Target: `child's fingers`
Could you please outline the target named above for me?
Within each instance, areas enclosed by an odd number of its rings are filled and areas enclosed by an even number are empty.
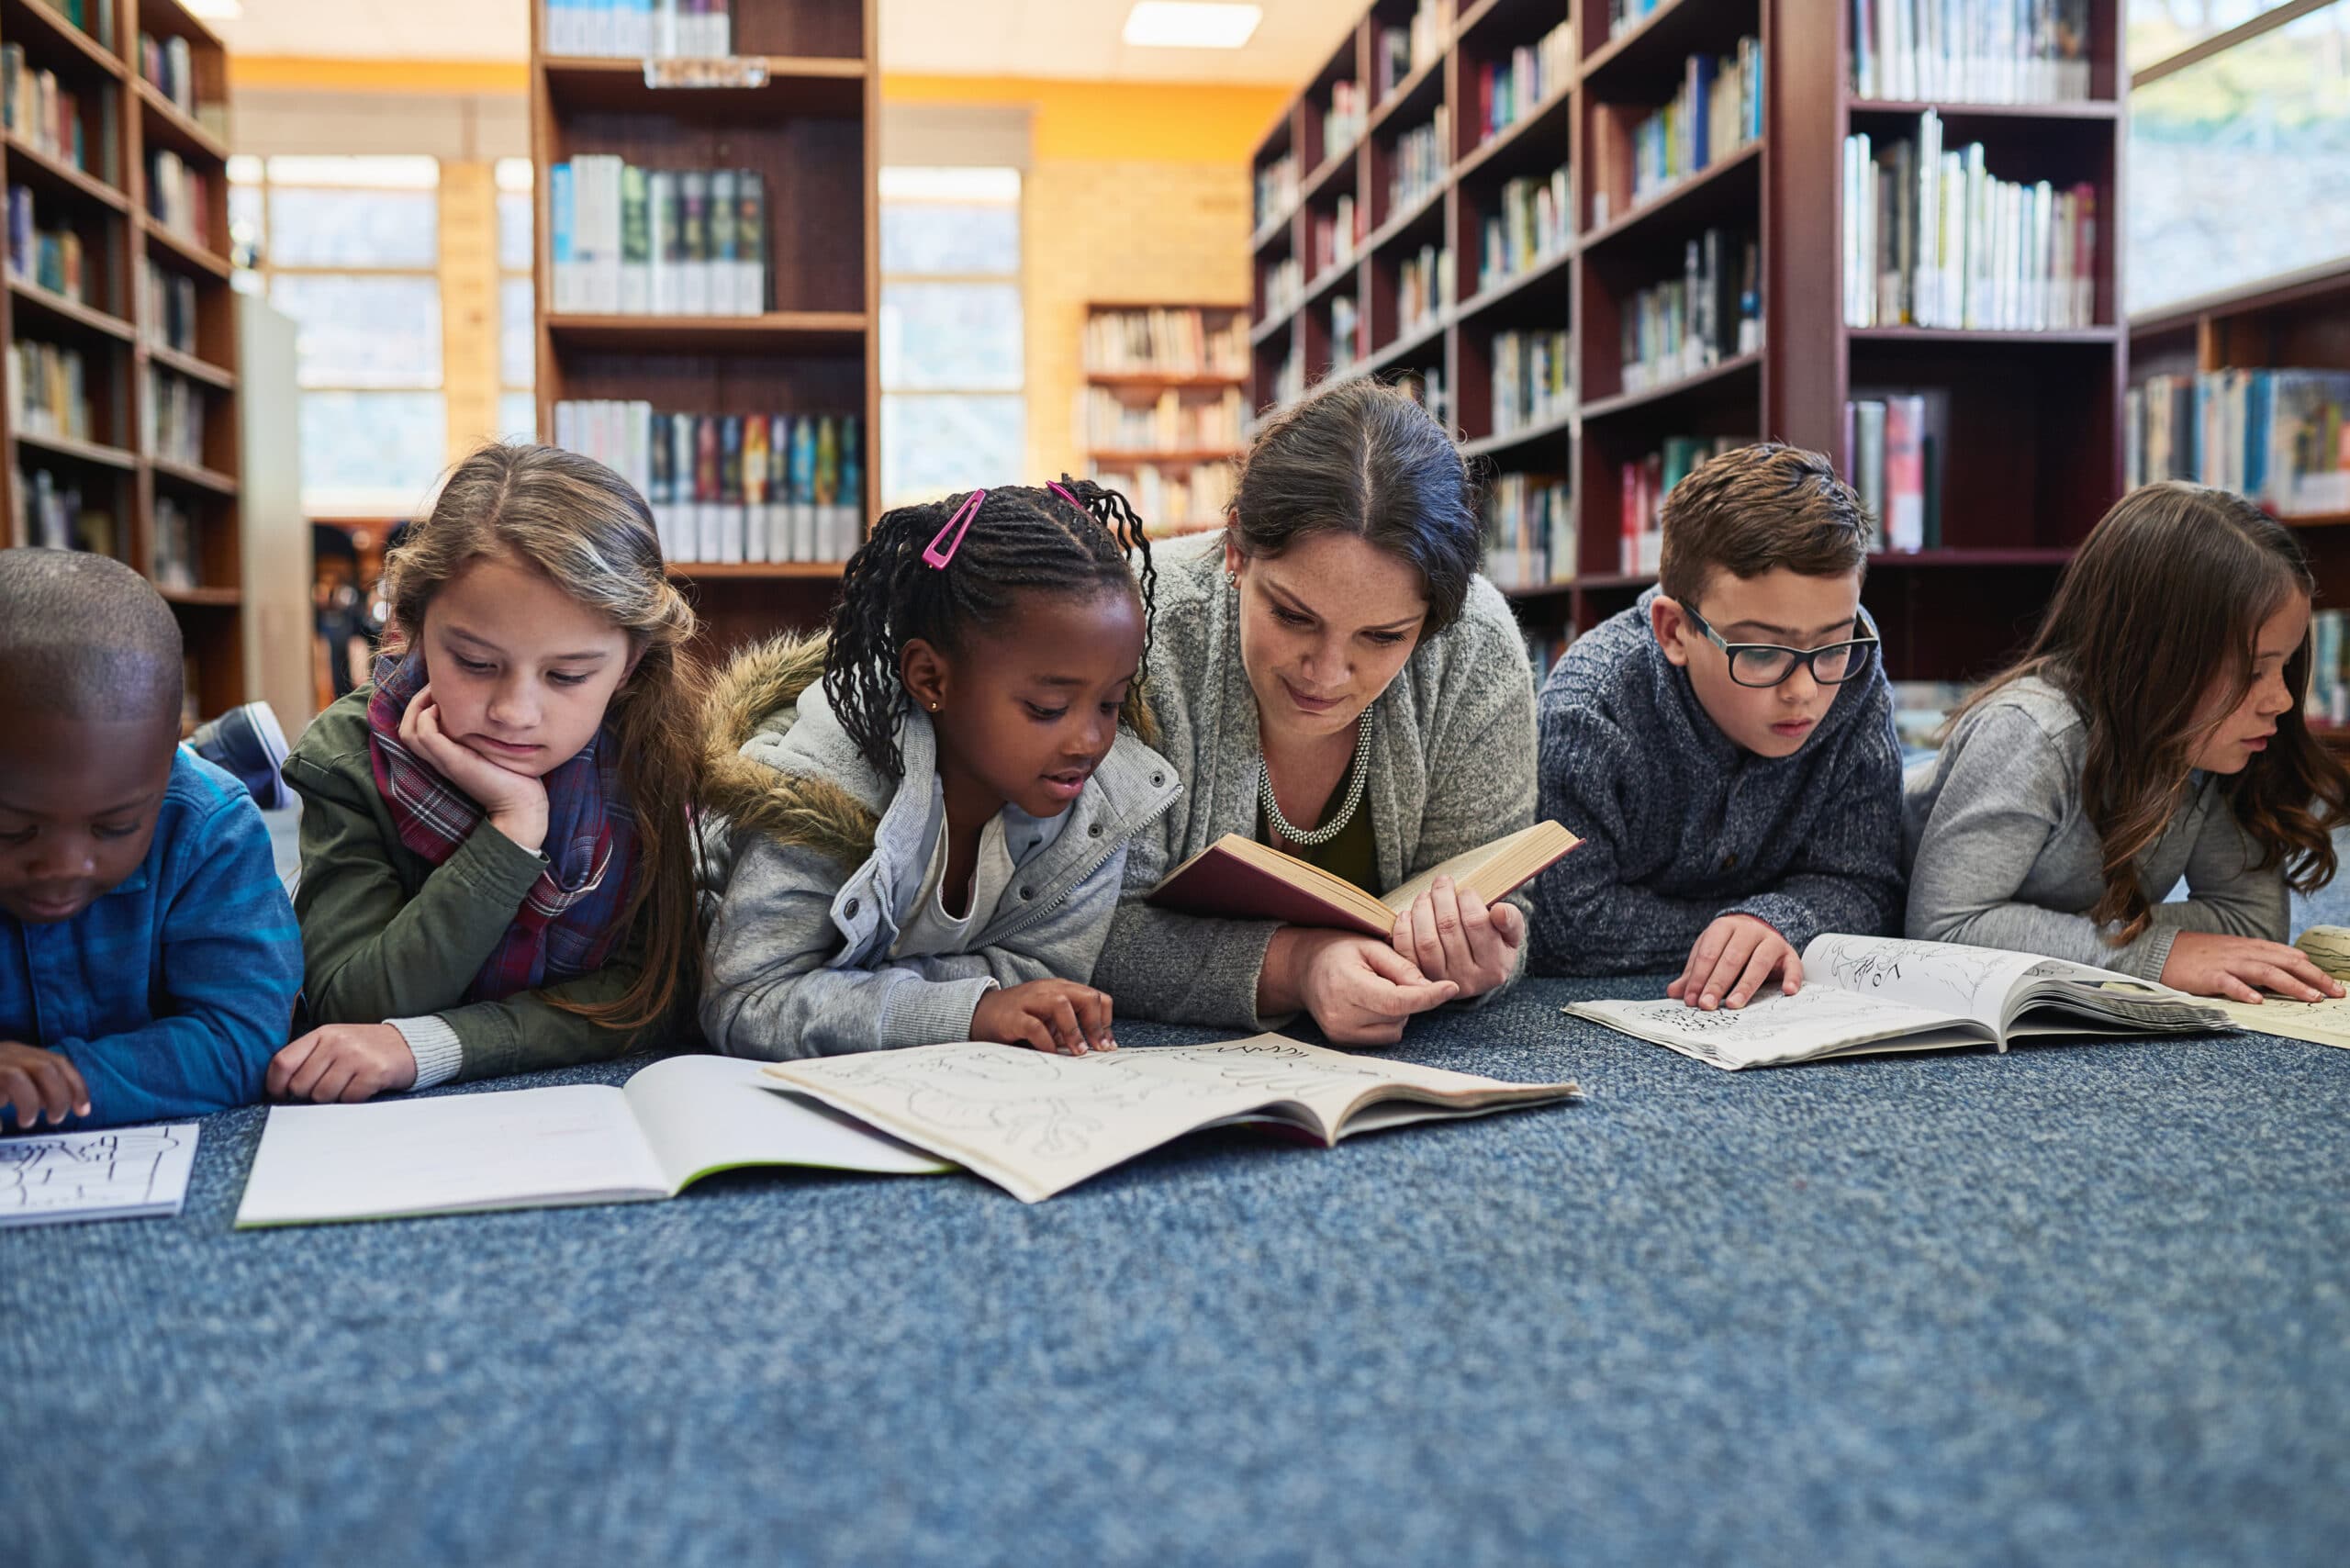
[[[90,1114],[92,1109],[85,1081],[72,1060],[61,1053],[56,1056],[56,1062],[69,1096],[69,1102],[75,1114],[84,1115]]]
[[[17,1127],[21,1130],[29,1130],[37,1121],[41,1099],[34,1089],[29,1075],[18,1067],[0,1068],[0,1101],[13,1111]]]
[[[2342,988],[2312,962],[2308,956],[2298,949],[2287,948],[2288,957],[2282,960],[2282,967],[2313,994],[2305,995],[2302,1000],[2312,1001],[2341,994]]]
[[[1727,1004],[1733,1010],[1742,1008],[1775,969],[1777,953],[1783,945],[1763,941],[1758,943],[1727,998]]]
[[[283,1047],[273,1056],[265,1075],[265,1093],[272,1098],[281,1098],[289,1095],[291,1079],[316,1049],[322,1031],[313,1030]]]
[[[1700,1007],[1708,1010],[1716,1009],[1741,974],[1760,940],[1757,935],[1744,928],[1734,928],[1728,935],[1710,969],[1698,986]]]
[[[341,1100],[344,1091],[351,1083],[355,1069],[348,1060],[337,1059],[321,1074],[307,1096],[316,1103],[331,1103]]]
[[[309,1055],[289,1077],[285,1091],[288,1098],[298,1100],[314,1098],[321,1079],[335,1064],[339,1051],[321,1030]]]
[[[1079,1023],[1075,1008],[1067,995],[1054,995],[1045,1001],[1043,1015],[1059,1048],[1068,1055],[1082,1055],[1087,1049],[1085,1036]]]
[[[2218,977],[2218,993],[2232,1000],[2257,1004],[2261,1000],[2258,991],[2232,973],[2222,970]]]
[[[51,1125],[61,1125],[72,1115],[81,1097],[69,1083],[64,1058],[53,1052],[42,1051],[32,1064],[30,1070],[41,1103]]]
[[[2313,1002],[2323,999],[2323,993],[2282,964],[2255,963],[2242,967],[2240,978],[2253,980],[2275,994],[2299,1001]]]
[[[1707,979],[1714,973],[1733,934],[1733,930],[1720,921],[1708,926],[1693,947],[1680,981],[1681,1000],[1693,1006],[1701,1004]]]
[[[1116,1049],[1111,1028],[1112,1010],[1111,1000],[1107,994],[1089,988],[1081,991],[1079,996],[1080,1019],[1090,1044],[1097,1050]]]
[[[341,1103],[361,1103],[373,1098],[385,1088],[384,1074],[379,1070],[371,1067],[363,1069],[355,1068],[335,1099]]]
[[[1791,995],[1799,992],[1803,980],[1801,958],[1790,947],[1783,966],[1783,987],[1785,993]]]
[[[1055,1039],[1044,1021],[1032,1014],[1024,1012],[1016,1016],[1012,1033],[1018,1037],[1012,1043],[1024,1044],[1030,1047],[1047,1054],[1060,1054]]]

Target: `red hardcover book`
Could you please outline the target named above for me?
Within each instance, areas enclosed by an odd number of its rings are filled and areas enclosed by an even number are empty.
[[[1180,913],[1234,919],[1271,920],[1309,927],[1348,930],[1382,939],[1392,934],[1395,920],[1441,874],[1490,902],[1506,895],[1571,851],[1582,841],[1555,822],[1545,822],[1473,849],[1431,868],[1380,898],[1308,863],[1249,839],[1227,834],[1175,869],[1148,894],[1149,903]]]

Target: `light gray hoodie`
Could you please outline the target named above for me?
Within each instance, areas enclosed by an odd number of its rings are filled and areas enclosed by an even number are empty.
[[[774,642],[737,655],[714,690],[709,729],[711,802],[722,820],[705,831],[710,922],[701,1024],[713,1047],[731,1055],[771,1060],[968,1039],[974,1008],[988,989],[1056,977],[1083,982],[1091,974],[1122,885],[1128,841],[1173,806],[1182,789],[1171,766],[1125,728],[1077,801],[1015,851],[1015,877],[965,954],[890,956],[917,904],[944,804],[932,726],[923,713],[908,709],[899,733],[904,783],[874,768],[839,722],[821,687],[822,642]]]

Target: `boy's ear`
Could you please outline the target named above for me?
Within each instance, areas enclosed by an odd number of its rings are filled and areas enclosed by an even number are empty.
[[[1676,600],[1660,594],[1650,604],[1650,617],[1652,633],[1667,660],[1677,666],[1686,666],[1689,655],[1681,642],[1681,633],[1686,623],[1683,610]]]
[[[923,638],[910,639],[901,651],[901,677],[902,685],[919,707],[933,713],[940,710],[946,700],[951,673],[946,656]]]

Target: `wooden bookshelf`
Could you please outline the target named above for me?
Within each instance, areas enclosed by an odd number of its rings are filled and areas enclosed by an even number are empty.
[[[0,468],[9,547],[44,542],[33,507],[36,475],[82,496],[80,520],[69,520],[69,542],[112,554],[154,580],[178,616],[192,667],[190,699],[196,717],[210,717],[250,698],[242,566],[238,333],[227,250],[227,52],[218,39],[173,0],[86,0],[87,31],[45,0],[0,0],[0,43],[23,49],[26,73],[49,71],[76,101],[82,154],[40,145],[29,120],[0,134],[0,165],[9,189],[29,192],[38,230],[74,235],[82,252],[82,297],[70,297],[10,263],[0,300],[0,348],[42,342],[81,353],[88,407],[86,436],[35,428],[14,405],[0,410],[9,462]],[[167,151],[200,182],[186,226],[169,226],[158,216],[151,155]],[[185,43],[193,115],[143,74],[141,35]],[[201,441],[175,459],[150,444],[149,425],[161,415],[166,387],[202,413]],[[175,344],[141,273],[151,267],[161,278],[184,279],[193,305],[188,334]]]
[[[2350,258],[2158,308],[2131,319],[2131,378],[2135,385],[2156,375],[2258,368],[2350,370]],[[2283,518],[2299,533],[2318,581],[2321,609],[2350,603],[2350,513],[2328,511]],[[2350,754],[2350,727],[2312,726],[2330,747]]]
[[[1671,0],[1611,37],[1606,0],[1462,0],[1444,34],[1440,60],[1421,62],[1368,113],[1366,134],[1349,149],[1321,145],[1332,83],[1369,81],[1380,28],[1408,26],[1415,0],[1375,0],[1259,140],[1256,169],[1297,154],[1301,199],[1284,212],[1252,212],[1251,409],[1279,404],[1285,364],[1302,368],[1306,385],[1359,375],[1438,380],[1442,415],[1487,476],[1518,472],[1572,487],[1577,524],[1569,580],[1509,589],[1531,640],[1551,644],[1631,604],[1654,577],[1621,569],[1621,471],[1675,436],[1782,439],[1844,458],[1844,406],[1851,398],[1930,394],[1940,443],[1941,541],[1920,553],[1874,554],[1866,599],[1886,633],[1887,666],[1897,678],[1958,679],[1990,668],[2028,635],[2073,548],[2120,491],[2128,336],[2119,319],[2121,29],[2120,0],[2090,0],[2087,99],[2026,105],[1863,100],[1852,86],[1851,0]],[[1998,178],[2093,185],[2098,241],[2091,327],[2034,332],[1845,327],[1841,305],[1842,145],[1847,134],[1907,135],[1928,106],[1943,118],[1945,148],[1979,140]],[[1762,344],[1662,385],[1628,386],[1620,362],[1621,321],[1635,291],[1680,274],[1686,246],[1715,227],[1758,241]],[[1692,54],[1729,55],[1742,36],[1760,39],[1764,79],[1762,136],[1632,203],[1631,128],[1672,97]],[[1542,179],[1563,164],[1572,175],[1569,235],[1516,274],[1479,281],[1483,227],[1513,178]],[[1572,389],[1564,410],[1497,434],[1492,385],[1495,333],[1571,330]],[[1479,110],[1481,76],[1564,22],[1574,29],[1571,64],[1508,126],[1486,136]],[[1314,226],[1347,193],[1367,204],[1367,241],[1352,263],[1305,281],[1304,298],[1267,309],[1268,282],[1290,257],[1312,258]],[[1405,329],[1396,308],[1398,273],[1432,234],[1451,249],[1456,286],[1434,322]],[[1443,106],[1449,125],[1446,169],[1436,189],[1396,206],[1390,189],[1398,140]],[[1328,300],[1348,295],[1361,302],[1361,339],[1351,356],[1335,352]]]
[[[1171,404],[1184,425],[1237,394],[1245,421],[1248,375],[1247,308],[1230,303],[1173,302],[1090,303],[1082,347],[1086,369],[1077,413],[1081,445],[1089,476],[1125,492],[1154,537],[1222,526],[1222,509],[1229,495],[1231,465],[1240,454],[1237,442],[1222,441],[1190,445],[1103,445],[1093,414],[1095,399],[1109,399],[1134,410]],[[1225,470],[1216,496],[1192,496],[1181,515],[1166,516],[1162,483],[1180,477],[1189,489],[1192,476],[1173,472],[1215,465]],[[1187,335],[1196,346],[1161,343],[1159,337],[1127,341],[1136,318],[1154,324],[1145,329],[1165,337]],[[1101,340],[1114,333],[1120,341],[1114,351]]]
[[[537,217],[534,242],[539,435],[553,440],[554,405],[562,400],[643,399],[660,413],[844,415],[857,419],[861,493],[841,498],[869,521],[878,493],[878,61],[874,0],[732,0],[733,71],[730,85],[650,85],[643,61],[549,56],[544,46],[544,6],[532,0],[531,112]],[[549,169],[580,155],[611,154],[650,170],[756,169],[764,179],[769,278],[765,313],[740,317],[555,313]],[[820,626],[836,597],[844,561],[672,564],[672,575],[688,585],[715,651],[778,631]]]

